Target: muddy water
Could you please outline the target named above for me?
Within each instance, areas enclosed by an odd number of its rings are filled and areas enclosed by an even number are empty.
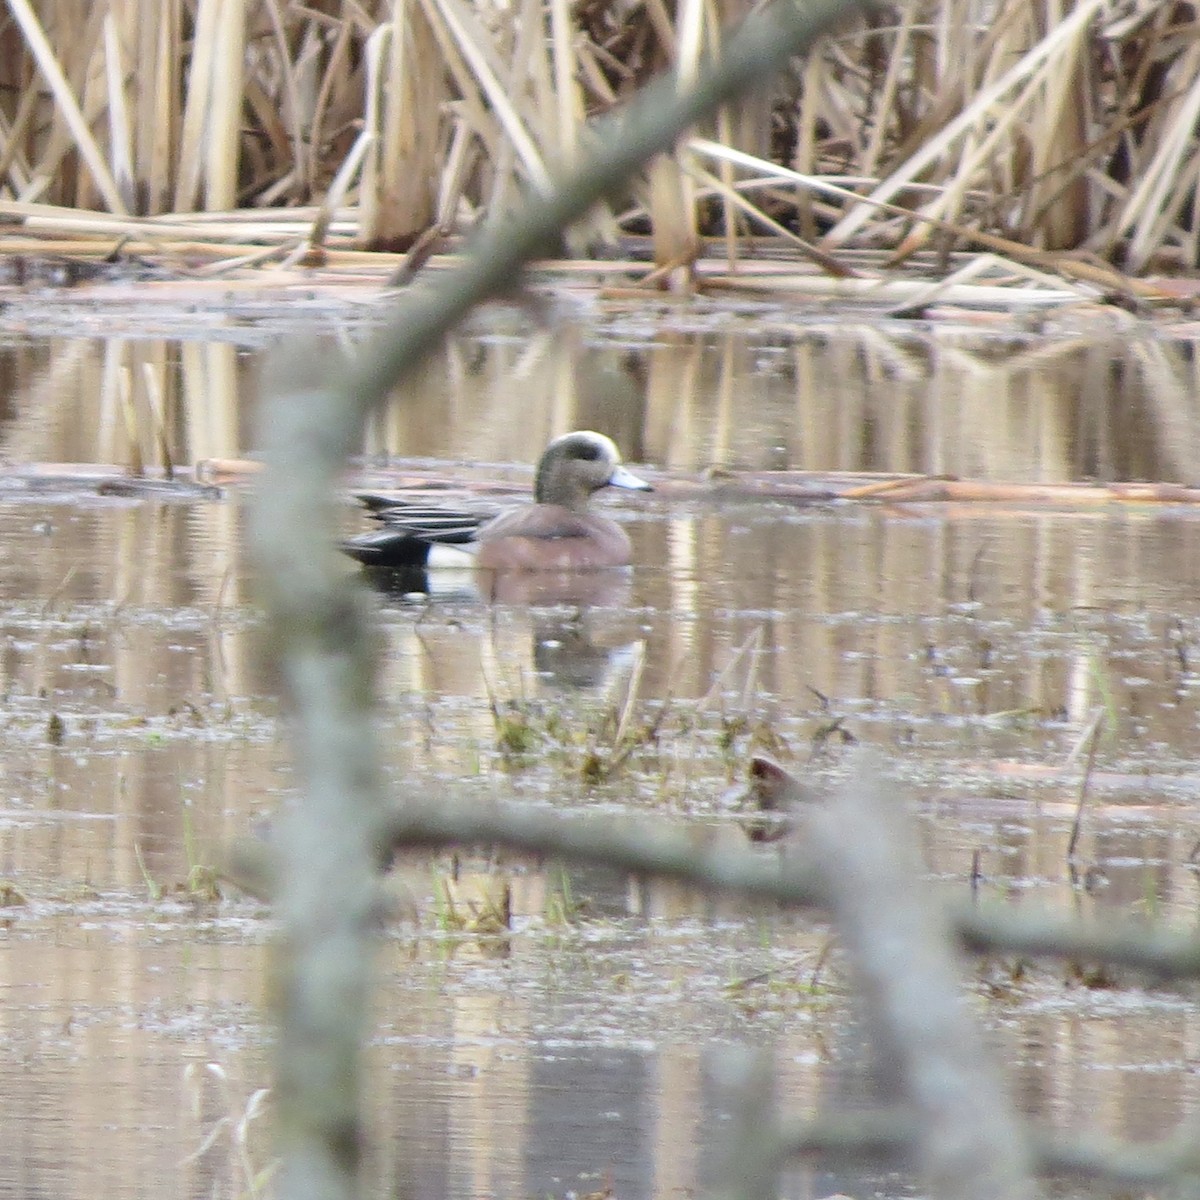
[[[841,732],[881,747],[909,791],[931,874],[965,897],[976,857],[982,900],[1192,921],[1199,892],[1190,857],[1200,837],[1195,721],[1200,659],[1200,513],[1169,507],[821,506],[659,497],[605,498],[635,543],[638,567],[578,605],[487,605],[465,590],[429,601],[380,590],[382,737],[394,785],[679,820],[704,837],[740,837],[718,800],[757,744],[810,772],[837,776]],[[212,899],[204,870],[285,804],[293,786],[268,665],[259,660],[241,490],[183,503],[15,487],[0,492],[0,783],[0,1091],[0,1193],[18,1195],[248,1195],[269,1168],[269,1031],[262,1012],[269,912],[234,890]],[[749,1040],[777,1049],[781,1103],[798,1115],[861,1100],[862,1060],[825,926],[806,917],[768,917],[588,871],[570,876],[508,862],[406,862],[392,880],[397,916],[383,941],[370,1089],[379,1187],[419,1197],[563,1195],[614,1186],[619,1197],[670,1197],[708,1184],[726,1115],[711,1070],[724,1045]],[[501,326],[455,341],[372,430],[365,450],[377,479],[395,455],[526,464],[552,432],[589,425],[613,434],[630,458],[661,470],[799,468],[950,472],[993,479],[1160,478],[1192,482],[1200,450],[1190,345],[1152,337],[1027,343],[952,327],[895,333],[870,325],[795,330],[737,313],[708,329],[666,332],[641,314],[615,313],[594,329],[552,336]],[[194,461],[247,453],[261,330],[244,342],[16,340],[0,348],[2,450],[8,463]],[[1080,986],[1048,967],[1017,978],[995,963],[971,975],[1024,1107],[1063,1128],[1158,1135],[1195,1107],[1200,1020],[1183,993]],[[640,661],[639,715],[670,705],[659,731],[613,779],[588,783],[584,764],[611,750],[611,717]],[[1080,782],[1079,737],[1104,716],[1083,830],[1089,889],[1071,889],[1064,860]],[[493,939],[454,927],[507,887],[513,931]],[[863,1182],[797,1169],[784,1182],[789,1197],[867,1190]],[[503,748],[491,700],[523,739]],[[911,1181],[887,1176],[868,1186],[901,1193]]]

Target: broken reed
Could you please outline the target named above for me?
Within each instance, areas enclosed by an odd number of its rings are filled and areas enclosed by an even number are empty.
[[[626,7],[587,0],[362,0],[361,4],[231,0],[10,0],[0,19],[0,181],[18,219],[43,205],[134,215],[317,205],[316,242],[336,209],[353,213],[352,236],[364,247],[402,249],[432,227],[458,231],[519,206],[524,189],[540,190],[578,154],[590,118],[619,108],[648,77],[670,66],[686,85],[751,6],[749,0],[653,0]],[[1200,251],[1200,207],[1192,202],[1192,182],[1200,165],[1200,44],[1187,6],[1149,5],[1115,14],[1106,0],[1080,0],[1055,24],[1026,0],[882,4],[757,95],[728,108],[575,235],[579,251],[628,232],[654,232],[657,262],[665,275],[691,262],[701,233],[723,233],[731,261],[764,234],[831,252],[851,244],[899,249],[963,247],[965,227],[1044,249],[1086,249],[1137,270],[1160,258],[1191,263]],[[217,223],[208,235],[237,237]]]

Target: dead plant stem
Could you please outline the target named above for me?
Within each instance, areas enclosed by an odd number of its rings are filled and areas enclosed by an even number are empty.
[[[1105,709],[1097,708],[1093,713],[1089,721],[1068,758],[1068,762],[1075,761],[1082,747],[1087,746],[1087,756],[1079,787],[1076,808],[1066,854],[1067,863],[1073,868],[1077,860],[1077,850],[1092,771],[1098,746],[1099,738],[1105,722]]]

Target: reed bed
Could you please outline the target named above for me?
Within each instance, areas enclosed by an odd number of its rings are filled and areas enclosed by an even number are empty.
[[[26,239],[132,238],[165,255],[182,242],[284,248],[311,266],[328,249],[439,250],[480,223],[512,212],[529,191],[544,193],[594,133],[654,73],[671,68],[686,86],[750,7],[748,0],[650,0],[633,6],[592,0],[361,0],[351,5],[308,0],[8,0],[0,21],[0,221]],[[696,259],[717,252],[729,274],[743,273],[765,243],[827,276],[854,278],[847,250],[871,248],[902,260],[919,251],[971,250],[1102,289],[1120,286],[1112,265],[1127,273],[1193,265],[1199,256],[1200,40],[1191,7],[1084,0],[1062,10],[1018,0],[922,0],[877,7],[753,97],[729,106],[566,237],[563,252],[576,259],[608,255],[634,235],[650,235],[657,286],[693,279]]]

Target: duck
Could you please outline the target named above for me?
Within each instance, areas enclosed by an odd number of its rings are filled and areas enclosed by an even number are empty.
[[[797,824],[797,809],[814,802],[815,793],[803,782],[772,759],[764,755],[755,755],[751,759],[747,782],[732,789],[724,796],[723,804],[739,813],[739,822],[748,840],[757,843],[776,842],[792,834]]]
[[[382,528],[347,539],[340,548],[348,555],[368,567],[417,569],[474,567],[486,571],[510,573],[577,572],[629,566],[633,556],[628,534],[613,519],[587,511],[592,494],[606,487],[652,492],[652,486],[625,467],[615,444],[607,435],[580,429],[551,440],[537,465],[533,501],[490,515],[486,512],[427,505],[372,493],[357,497]]]

